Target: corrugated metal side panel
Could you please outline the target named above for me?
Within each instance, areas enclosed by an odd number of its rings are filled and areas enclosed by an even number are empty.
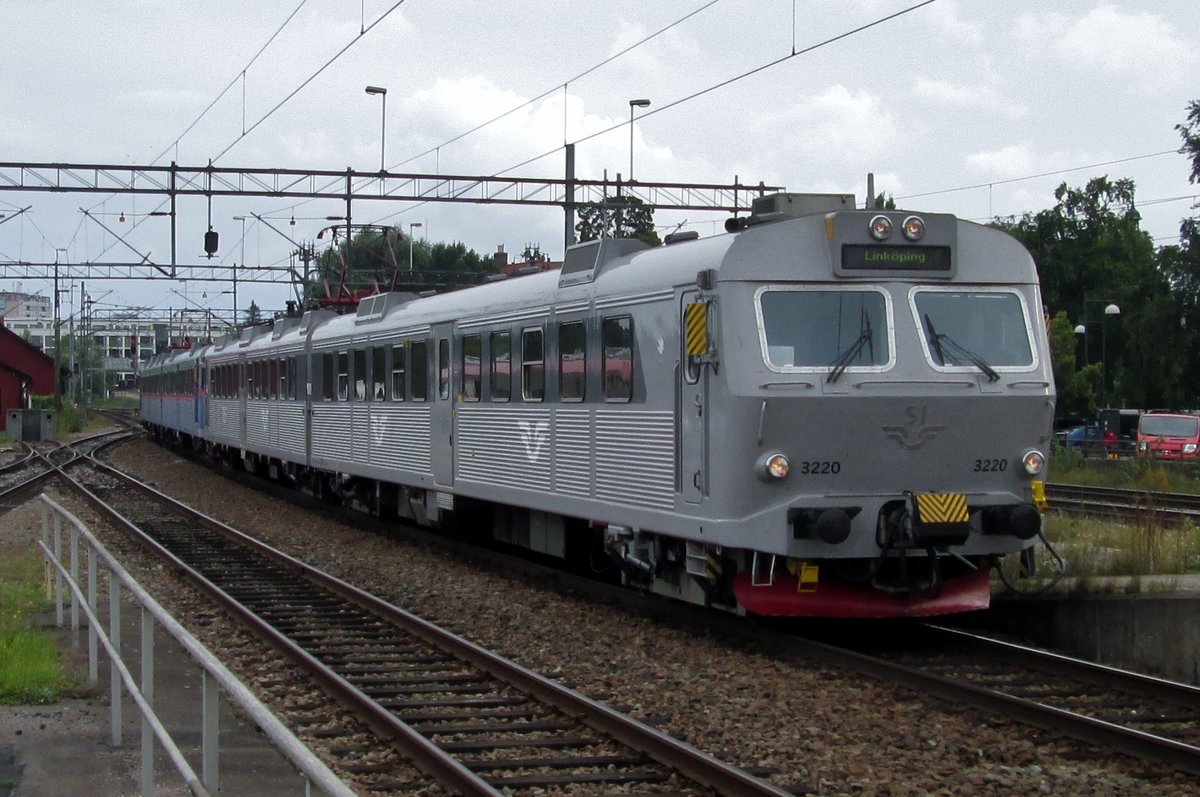
[[[588,410],[558,410],[554,417],[554,460],[553,479],[555,492],[590,498],[592,494],[593,429],[592,424],[592,412]]]
[[[410,404],[378,404],[373,408],[370,420],[370,464],[382,467],[396,468],[425,474],[431,471],[430,405],[426,403]]]
[[[369,464],[371,456],[371,442],[369,422],[369,405],[363,402],[355,402],[350,404],[351,428],[352,460],[359,464]]]
[[[349,461],[352,455],[350,408],[344,404],[325,403],[314,408],[312,423],[313,450],[312,454],[314,458],[325,458]]]
[[[239,423],[239,409],[237,400],[209,400],[209,424],[206,431],[206,436],[210,439],[228,443],[238,443]]]
[[[595,439],[596,498],[654,508],[673,509],[675,505],[674,443],[674,420],[671,412],[642,411],[603,411],[596,412]]]
[[[549,409],[500,408],[496,409],[460,405],[457,410],[457,427],[455,437],[455,477],[490,484],[545,490],[551,490],[550,470],[553,444]]]
[[[305,409],[302,401],[282,403],[278,405],[277,417],[279,422],[279,431],[278,446],[280,450],[301,459],[306,454],[304,415]]]
[[[271,447],[269,408],[265,402],[247,402],[247,410],[246,433],[248,447],[267,448]]]

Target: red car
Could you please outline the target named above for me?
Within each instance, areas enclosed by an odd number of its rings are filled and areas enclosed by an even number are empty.
[[[1197,458],[1197,449],[1200,444],[1200,417],[1189,414],[1159,413],[1144,413],[1140,419],[1137,435],[1137,452],[1139,457],[1151,457],[1161,459],[1184,460],[1193,460]]]

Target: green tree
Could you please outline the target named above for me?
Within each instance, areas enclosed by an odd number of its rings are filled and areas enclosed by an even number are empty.
[[[261,310],[253,299],[245,312],[245,324],[251,326],[259,323],[263,320]]]
[[[1090,362],[1081,364],[1080,369],[1100,362],[1103,347],[1108,368],[1106,393],[1109,405],[1147,405],[1167,393],[1172,370],[1161,346],[1154,342],[1166,332],[1161,320],[1161,308],[1171,300],[1168,282],[1159,273],[1152,239],[1141,227],[1135,201],[1135,183],[1129,179],[1111,180],[1106,176],[1092,179],[1082,188],[1072,188],[1063,182],[1055,192],[1056,205],[1039,213],[995,221],[994,225],[1016,236],[1032,254],[1038,269],[1044,303],[1052,315],[1064,312],[1074,325],[1085,324]],[[1095,405],[1072,405],[1072,401],[1087,401],[1086,391],[1067,391],[1059,402],[1059,412],[1091,412]],[[1120,316],[1106,320],[1102,307],[1115,302],[1121,309]]]
[[[658,246],[662,243],[654,228],[653,209],[637,197],[628,196],[608,197],[603,202],[581,205],[577,211],[579,220],[575,227],[581,243],[603,237],[621,237],[641,240],[651,246]]]
[[[394,290],[415,292],[454,289],[480,283],[495,270],[492,258],[481,256],[460,242],[451,243],[410,241],[395,228],[369,227],[358,232],[348,244],[344,237],[316,258],[314,274],[306,288],[306,297],[311,300],[340,299],[343,304],[351,307],[363,296]]]
[[[873,200],[873,209],[885,209],[892,210],[896,209],[896,203],[894,197],[889,194],[879,193]]]
[[[1183,141],[1180,152],[1190,157],[1192,165],[1189,180],[1194,184],[1200,181],[1200,100],[1194,100],[1189,103],[1188,108],[1187,123],[1174,127],[1180,134]]]
[[[1059,416],[1074,413],[1090,415],[1096,408],[1101,377],[1101,367],[1099,363],[1082,365],[1077,354],[1080,345],[1074,330],[1076,325],[1072,323],[1065,311],[1059,311],[1050,320],[1048,331],[1053,371],[1057,394]]]

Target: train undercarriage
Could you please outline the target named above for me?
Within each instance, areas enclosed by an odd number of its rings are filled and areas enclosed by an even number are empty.
[[[731,612],[771,616],[872,618],[937,615],[988,608],[995,557],[967,557],[945,553],[946,546],[959,540],[955,535],[919,538],[901,512],[880,517],[880,555],[873,557],[807,560],[704,543],[551,513],[458,497],[449,493],[321,470],[155,428],[157,435],[223,464],[286,485],[315,498],[383,518],[397,518],[471,539],[517,548],[567,563],[573,569],[654,594]]]

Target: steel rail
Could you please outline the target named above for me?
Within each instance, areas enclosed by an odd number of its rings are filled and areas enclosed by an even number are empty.
[[[92,464],[194,517],[260,556],[402,628],[444,652],[469,663],[620,742],[701,785],[735,797],[786,797],[790,794],[674,738],[570,690],[523,667],[294,558],[277,549],[205,515],[93,458]],[[328,689],[342,701],[364,709],[376,731],[389,738],[425,772],[462,794],[497,795],[496,789],[313,656],[154,540],[146,539],[149,546],[203,588],[212,597],[251,626],[269,642],[310,669]],[[100,498],[76,483],[92,505],[109,515],[115,514]],[[130,522],[115,515],[117,522],[140,538],[145,536]]]
[[[1056,483],[1047,483],[1046,494],[1051,507],[1077,513],[1085,513],[1112,517],[1135,518],[1150,514],[1161,518],[1200,521],[1200,495]]]
[[[1089,743],[1123,752],[1139,758],[1157,760],[1189,773],[1200,774],[1200,748],[1103,720],[1083,715],[907,665],[813,640],[804,640],[808,653],[817,659],[861,672],[891,683],[907,687],[921,694],[961,703],[1062,734]]]
[[[1200,686],[1173,681],[1102,664],[1083,660],[1041,649],[1028,647],[1014,643],[932,623],[925,623],[924,627],[935,633],[976,646],[990,655],[1013,656],[1016,660],[1085,681],[1107,687],[1119,680],[1122,690],[1165,702],[1185,706],[1197,712],[1197,719],[1200,719]]]

